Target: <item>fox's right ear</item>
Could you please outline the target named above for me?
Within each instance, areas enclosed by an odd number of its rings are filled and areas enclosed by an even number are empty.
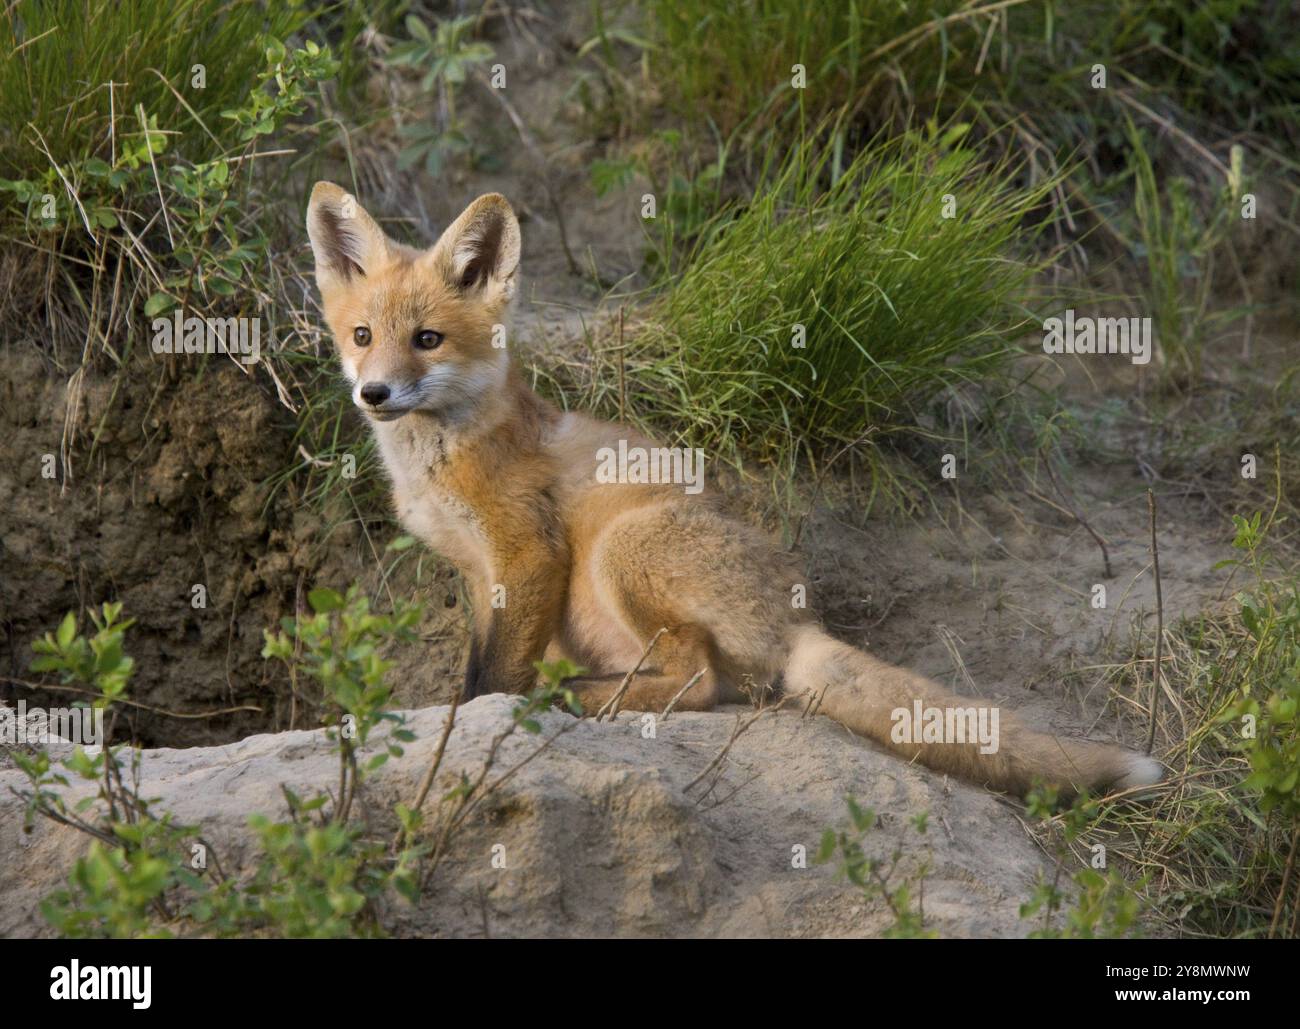
[[[317,283],[323,289],[348,283],[354,278],[372,272],[387,259],[389,241],[377,224],[352,196],[334,183],[319,181],[313,188],[307,211],[307,227],[315,258]]]

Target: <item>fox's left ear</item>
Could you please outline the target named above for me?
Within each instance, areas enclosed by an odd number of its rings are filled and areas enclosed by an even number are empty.
[[[503,303],[514,295],[521,243],[518,221],[508,201],[502,195],[494,193],[480,196],[451,224],[426,257],[435,270],[447,283],[463,293],[476,293],[487,303]]]

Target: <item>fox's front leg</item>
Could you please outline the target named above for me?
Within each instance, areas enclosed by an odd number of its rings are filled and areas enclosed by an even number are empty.
[[[488,692],[524,693],[536,683],[537,673],[533,663],[542,659],[548,645],[559,629],[567,593],[568,571],[567,553],[560,548],[535,547],[519,550],[494,561],[496,582],[489,582],[486,575],[474,590],[474,615],[469,660],[466,670],[463,697],[468,700]]]

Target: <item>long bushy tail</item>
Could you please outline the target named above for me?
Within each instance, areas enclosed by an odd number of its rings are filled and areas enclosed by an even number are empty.
[[[1086,788],[1095,793],[1108,788],[1123,789],[1156,783],[1163,774],[1157,761],[1112,745],[1056,737],[1024,728],[1013,716],[983,702],[955,696],[921,675],[885,663],[829,636],[816,627],[804,625],[793,632],[784,677],[786,694],[821,696],[816,709],[854,731],[930,768],[1023,796],[1037,779],[1059,788],[1066,797]]]

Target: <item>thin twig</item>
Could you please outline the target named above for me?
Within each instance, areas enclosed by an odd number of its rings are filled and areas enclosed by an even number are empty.
[[[619,704],[629,688],[634,676],[640,669],[653,648],[661,636],[669,630],[665,627],[657,631],[645,648],[635,665],[625,676],[616,692],[602,705],[595,716],[596,721],[600,722],[608,709],[611,720],[617,716]]]
[[[1229,167],[1197,140],[1168,119],[1164,117],[1131,96],[1123,90],[1118,90],[1114,93],[1117,98],[1181,139],[1213,165],[1225,178],[1229,178],[1231,174]]]
[[[165,198],[162,191],[151,141],[148,123],[142,103],[136,103],[137,117],[140,123],[159,199],[165,226],[171,247],[174,253],[176,246]]]
[[[739,716],[729,739],[703,771],[684,788],[683,793],[688,792],[699,783],[725,759],[735,741],[758,720],[765,715],[779,710],[779,707],[760,709],[747,719],[743,719]],[[711,792],[712,787],[700,798],[700,802]]]
[[[801,714],[801,719],[806,719],[816,715],[820,708],[823,699],[826,693],[829,689],[829,683],[819,691],[808,691],[807,696],[807,701]]]
[[[416,798],[410,808],[411,812],[418,813],[422,808],[444,757],[445,749],[454,724],[463,691],[458,687],[453,693],[449,712],[433,757],[418,789]],[[407,834],[403,827],[394,839],[393,849],[396,850],[405,841]]]
[[[1070,502],[1054,473],[1049,455],[1044,450],[1043,460],[1050,479],[1069,512],[1082,527],[1089,533],[1100,549],[1103,557],[1104,567],[1104,576],[1109,579],[1113,577],[1108,551],[1105,542]]]
[[[513,724],[491,741],[487,755],[474,781],[459,792],[459,806],[441,822],[437,837],[430,849],[421,878],[422,885],[428,882],[438,867],[451,839],[465,821],[481,806],[482,802],[525,766],[545,751],[561,736],[579,724],[580,720],[574,719],[568,722],[521,761],[485,787],[483,785],[495,764],[497,754],[501,747],[517,731],[518,723]]]
[[[701,680],[708,670],[707,667],[699,670],[677,693],[669,702],[660,714],[660,721],[666,721],[680,699],[694,686]]]
[[[625,306],[620,306],[619,311],[618,336],[619,366],[619,424],[626,424],[625,364],[623,347],[624,343]]]
[[[709,806],[706,810],[713,810],[721,806],[726,803],[739,793],[745,787],[762,777],[762,771],[755,773],[734,788],[726,795]]]
[[[1150,521],[1150,534],[1155,582],[1157,614],[1157,630],[1152,692],[1149,714],[1149,728],[1145,751],[1148,756],[1152,753],[1156,728],[1156,716],[1161,684],[1161,669],[1163,634],[1163,615],[1162,590],[1156,531],[1156,503],[1153,491],[1148,489],[1147,493]]]
[[[1279,923],[1296,858],[1297,848],[1300,843],[1300,826],[1297,826],[1293,834],[1281,884],[1279,890],[1269,931],[1268,938],[1274,938]]]
[[[478,896],[483,937],[485,939],[490,939],[489,918],[485,892],[481,884],[478,886]]]
[[[40,142],[42,150],[53,167],[72,199],[81,215],[83,223],[93,242],[98,246],[99,241],[95,235],[89,219],[77,193],[57,162],[50,153],[43,136],[34,124],[28,123],[29,127],[35,132]]]

